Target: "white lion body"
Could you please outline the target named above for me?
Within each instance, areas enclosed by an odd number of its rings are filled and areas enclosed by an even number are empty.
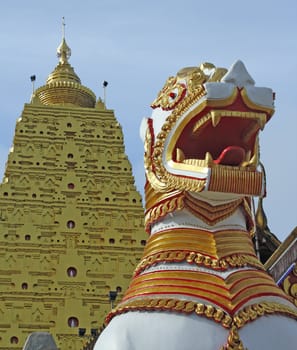
[[[94,350],[169,350],[219,350],[225,342],[228,335],[228,331],[212,321],[192,315],[175,314],[162,312],[132,312],[120,315],[114,318],[99,338]],[[296,328],[296,321],[282,316],[270,316],[261,318],[245,326],[240,332],[240,337],[245,347],[249,350],[296,350],[297,339]]]
[[[141,281],[156,272],[160,277],[163,271],[175,271],[182,276],[188,271],[207,274],[214,281],[223,281],[230,294],[230,302],[222,306],[217,300],[205,297],[205,291],[198,297],[182,291],[172,295],[166,290],[159,294],[155,292],[150,295],[151,299],[170,298],[197,303],[206,303],[215,308],[221,307],[226,313],[230,312],[231,316],[249,306],[263,303],[278,304],[279,308],[263,315],[260,313],[249,321],[239,326],[234,334],[221,322],[216,322],[215,318],[198,312],[179,312],[175,310],[130,308],[115,314],[97,341],[94,350],[258,350],[295,350],[297,346],[297,324],[292,316],[297,315],[296,308],[275,285],[268,277],[261,267],[254,263],[231,265],[224,271],[207,265],[192,264],[187,261],[158,261],[137,272]],[[155,108],[151,120],[151,135],[146,145],[146,152],[151,154],[147,159],[146,168],[149,181],[155,182],[154,195],[149,194],[151,202],[155,201],[155,208],[169,210],[164,215],[161,210],[157,219],[150,222],[150,231],[151,237],[170,231],[186,232],[204,232],[210,236],[227,232],[227,244],[241,248],[238,242],[239,237],[230,240],[230,236],[237,230],[248,237],[246,256],[256,255],[249,250],[252,245],[249,237],[248,222],[249,211],[239,207],[226,215],[215,223],[210,223],[202,216],[183,207],[171,210],[169,205],[176,205],[173,201],[167,206],[162,207],[163,195],[163,177],[158,175],[158,171],[169,179],[175,178],[180,194],[189,190],[182,188],[183,184],[189,184],[192,178],[201,182],[201,193],[190,193],[194,202],[199,201],[195,208],[212,208],[213,212],[247,196],[251,193],[226,191],[213,192],[209,190],[213,167],[203,168],[202,164],[208,164],[205,158],[198,162],[191,162],[196,153],[189,151],[189,143],[181,158],[177,160],[177,148],[180,147],[179,139],[187,141],[184,133],[186,122],[194,128],[202,123],[193,112],[196,108],[199,114],[207,98],[217,109],[217,101],[234,99],[237,95],[242,106],[242,100],[247,101],[240,112],[221,112],[231,120],[241,118],[245,124],[243,128],[238,124],[240,134],[251,137],[246,130],[255,128],[256,122],[263,128],[269,114],[264,114],[273,108],[273,95],[270,89],[254,87],[254,82],[241,62],[236,62],[220,82],[204,83],[205,94],[202,99],[190,104],[189,110],[180,109],[182,115],[177,117],[175,124],[171,127],[169,117],[176,118],[170,108],[175,105],[173,100],[176,96],[182,100],[187,82],[190,89],[198,78],[195,72],[188,81],[185,77],[186,70],[181,73],[179,82],[166,98],[157,102],[169,108]],[[242,293],[252,285],[244,279],[257,278],[262,272],[266,276],[262,281],[264,288],[253,291],[235,307],[233,303],[233,290],[228,283],[232,274],[239,276],[238,280],[243,289],[235,290],[235,295]],[[246,163],[239,172],[248,173],[256,172],[257,155],[254,147],[252,160],[246,159],[234,168],[240,168],[241,164]],[[163,142],[165,132],[167,136],[164,142],[162,156],[155,155],[152,150],[157,143],[155,139],[157,134],[159,145]],[[132,294],[119,305],[126,306],[126,301],[138,301],[142,299],[142,294]],[[141,127],[143,140],[150,127],[146,121]],[[242,148],[246,146],[243,141],[233,138],[232,143],[238,142]],[[153,159],[159,162],[157,167],[147,164]],[[272,293],[268,292],[265,283],[275,289]],[[220,123],[220,119],[213,119],[214,128]],[[231,144],[229,155],[234,151],[236,156],[236,148]],[[253,113],[257,105],[263,113]],[[224,168],[224,163],[222,169],[232,172],[231,165]],[[239,338],[236,346],[233,346],[236,333]],[[252,142],[247,142],[246,154],[251,146]],[[245,184],[243,180],[240,189],[245,191]],[[229,181],[226,172],[222,181]],[[159,195],[161,191],[161,201],[154,199]],[[210,112],[204,118],[210,121]],[[284,311],[286,307],[291,309],[292,313]],[[253,127],[248,123],[255,120]],[[245,112],[251,106],[252,112]],[[137,289],[137,281],[132,288]],[[203,127],[211,125],[205,122]],[[183,158],[188,152],[189,158]],[[177,128],[184,128],[180,133]],[[187,182],[182,182],[184,175]],[[230,183],[226,188],[233,188]],[[196,172],[195,164],[199,165]],[[208,138],[201,138],[207,142]],[[243,277],[248,273],[250,277]],[[183,242],[182,235],[179,240]],[[165,122],[166,128],[162,129]]]

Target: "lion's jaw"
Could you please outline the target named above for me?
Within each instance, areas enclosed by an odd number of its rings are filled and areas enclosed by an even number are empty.
[[[271,89],[255,87],[254,82],[241,61],[237,61],[229,70],[217,68],[210,64],[204,64],[199,67],[185,68],[178,72],[176,77],[170,77],[152,105],[153,111],[151,118],[147,119],[142,128],[145,145],[145,165],[147,178],[151,185],[156,191],[165,192],[170,192],[175,190],[197,192],[208,191],[246,195],[261,195],[263,191],[263,173],[258,169],[259,157],[258,135],[273,114],[273,93]]]

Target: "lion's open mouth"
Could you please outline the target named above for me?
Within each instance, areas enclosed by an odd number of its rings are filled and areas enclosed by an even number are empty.
[[[213,110],[202,117],[200,116],[195,117],[188,123],[179,136],[173,151],[172,157],[175,162],[197,166],[203,166],[212,167],[218,165],[226,166],[255,168],[257,164],[258,145],[257,138],[259,130],[263,128],[266,122],[266,114],[257,112],[244,112],[224,110]]]

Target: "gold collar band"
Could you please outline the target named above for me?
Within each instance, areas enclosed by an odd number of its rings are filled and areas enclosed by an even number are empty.
[[[147,268],[155,264],[162,262],[187,262],[191,264],[201,265],[212,268],[216,270],[225,270],[230,267],[234,267],[251,266],[259,269],[264,270],[263,266],[256,256],[252,242],[249,233],[245,231],[235,230],[222,231],[212,232],[204,230],[185,228],[180,228],[163,231],[155,234],[150,237],[145,248],[143,256],[135,271],[135,275],[139,274]]]

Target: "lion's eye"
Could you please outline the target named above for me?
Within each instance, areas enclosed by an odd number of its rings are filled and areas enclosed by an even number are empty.
[[[174,108],[184,97],[186,93],[186,88],[184,84],[176,83],[171,90],[167,91],[167,92],[164,97],[163,102],[164,102],[163,105],[161,104],[162,109],[166,110],[170,110]]]
[[[156,108],[160,107],[164,110],[170,110],[174,109],[181,100],[185,97],[187,89],[185,84],[177,81],[176,78],[169,78],[162,90],[160,92],[157,98],[153,102],[151,106],[152,108]]]

